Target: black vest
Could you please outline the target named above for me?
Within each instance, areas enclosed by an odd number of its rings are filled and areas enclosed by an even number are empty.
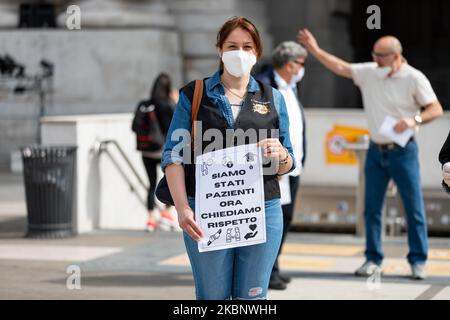
[[[271,129],[279,130],[279,118],[274,103],[273,98],[272,87],[264,84],[258,81],[260,90],[253,93],[249,91],[241,109],[235,121],[235,128],[230,128],[227,121],[219,107],[207,96],[205,86],[203,91],[203,95],[197,116],[197,121],[201,121],[201,131],[198,125],[196,134],[197,140],[196,148],[199,148],[201,143],[201,149],[195,151],[195,156],[201,154],[212,141],[206,141],[200,142],[206,130],[211,129],[218,129],[222,133],[223,141],[220,142],[221,147],[214,150],[235,146],[242,143],[241,139],[234,139],[232,134],[226,135],[226,129],[230,130],[234,133],[239,129],[243,130],[252,129],[256,129],[257,142],[264,138],[278,138],[278,136],[272,135]],[[276,174],[263,176],[265,201],[281,197],[279,185]],[[195,164],[185,164],[185,174],[187,195],[195,198]],[[196,82],[192,82],[185,86],[182,90],[189,100],[192,101]],[[189,147],[190,154],[191,163],[195,162],[194,151]],[[264,129],[267,135],[260,138],[260,134],[259,129]],[[245,144],[255,143],[256,141],[249,142],[249,139],[245,139]],[[264,114],[264,108],[268,108],[268,112]],[[267,167],[271,164],[267,164],[262,167]],[[227,137],[231,139],[224,139]]]

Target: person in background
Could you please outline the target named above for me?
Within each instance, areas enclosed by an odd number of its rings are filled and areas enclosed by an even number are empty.
[[[278,259],[281,253],[283,244],[292,221],[295,206],[295,202],[300,182],[300,174],[304,166],[306,153],[306,136],[304,110],[299,98],[297,85],[302,79],[305,73],[304,67],[307,56],[307,52],[304,47],[297,43],[292,41],[287,41],[278,45],[272,53],[272,65],[266,66],[260,74],[256,75],[256,79],[277,89],[282,93],[286,103],[290,124],[289,130],[294,154],[297,162],[295,170],[280,178],[280,185],[284,185],[287,187],[282,189],[283,233],[280,247],[277,258],[273,267],[269,284],[269,289],[282,290],[287,289],[287,284],[291,281],[290,277],[280,274]],[[283,201],[286,195],[283,195],[283,191],[289,192],[288,201]]]
[[[442,166],[443,180],[442,185],[445,191],[449,194],[450,194],[450,131],[449,134],[440,152],[439,157],[439,161],[441,162]]]
[[[410,265],[412,278],[418,280],[424,279],[428,248],[427,222],[421,185],[418,151],[418,145],[413,135],[403,148],[378,131],[388,116],[397,120],[392,130],[399,135],[409,129],[415,133],[418,127],[434,120],[443,114],[443,109],[436,96],[429,81],[423,73],[409,65],[403,55],[402,45],[398,39],[392,36],[384,36],[375,43],[372,52],[373,62],[351,64],[331,54],[320,48],[315,38],[308,30],[299,30],[298,40],[327,68],[337,75],[351,79],[361,89],[371,140],[365,164],[365,200],[364,209],[366,240],[365,262],[354,274],[360,276],[370,276],[374,274],[381,274],[383,257],[381,235],[382,231],[381,214],[387,187],[391,177],[396,184],[402,199],[406,213],[408,226],[408,242],[410,250],[407,258]]]
[[[168,206],[158,214],[156,209],[154,192],[157,184],[157,169],[161,162],[162,153],[162,149],[157,151],[142,151],[142,158],[148,177],[150,185],[147,198],[147,206],[148,212],[147,231],[178,229],[178,222],[171,212]],[[163,137],[167,134],[174,111],[175,106],[178,101],[177,91],[173,90],[170,77],[166,73],[162,73],[157,76],[154,82],[149,100],[141,101],[138,105],[143,105],[148,107],[155,106],[146,110],[156,113],[156,119]]]

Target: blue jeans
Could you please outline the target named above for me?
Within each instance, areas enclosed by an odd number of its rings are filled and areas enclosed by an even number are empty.
[[[277,255],[281,240],[283,228],[283,219],[280,199],[274,199],[265,202],[266,230],[266,242],[262,244],[200,253],[197,242],[184,232],[184,241],[191,265],[195,284],[197,300],[255,299],[266,299],[271,271]],[[189,197],[189,205],[194,211],[195,199]]]
[[[428,249],[427,228],[427,224],[422,192],[421,185],[418,155],[418,147],[416,141],[412,140],[403,148],[397,148],[389,150],[381,150],[371,142],[368,152],[365,165],[365,213],[366,248],[365,255],[368,260],[380,265],[383,259],[381,239],[382,211],[386,190],[390,179],[392,178],[396,184],[404,205],[407,221],[409,252],[407,258],[410,264],[418,263],[423,264],[426,262]]]

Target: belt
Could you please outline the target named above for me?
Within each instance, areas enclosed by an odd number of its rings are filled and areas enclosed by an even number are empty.
[[[403,148],[401,146],[395,143],[382,144],[378,144],[372,141],[370,141],[372,145],[376,146],[378,149],[383,150],[391,150],[399,148]],[[407,143],[408,144],[414,140],[414,137],[411,137]]]

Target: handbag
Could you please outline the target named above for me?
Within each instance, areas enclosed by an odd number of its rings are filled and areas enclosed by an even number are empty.
[[[195,86],[192,104],[191,119],[191,145],[194,149],[195,136],[196,132],[196,120],[200,105],[203,94],[203,80],[195,80]],[[174,206],[174,202],[170,192],[165,173],[163,177],[159,182],[156,188],[155,193],[156,198],[161,202],[167,205]]]

